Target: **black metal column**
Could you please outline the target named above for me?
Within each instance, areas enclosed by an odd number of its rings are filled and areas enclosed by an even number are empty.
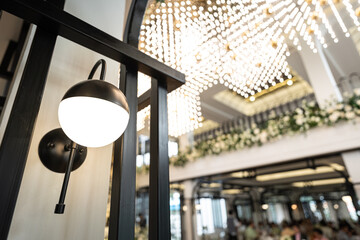
[[[170,216],[169,193],[170,195],[169,186],[169,168],[168,145],[168,130],[167,107],[167,92],[166,85],[163,81],[152,79],[151,88],[151,99],[150,132],[150,186],[149,193],[150,197],[149,202],[149,240],[167,240],[171,239],[170,230]]]
[[[135,209],[136,177],[136,157],[137,135],[136,129],[137,107],[137,69],[127,69],[124,65],[121,68],[121,85],[120,89],[124,92],[127,98],[130,112],[130,119],[126,130],[121,138],[115,142],[114,151],[113,178],[112,182],[111,199],[110,219],[109,228],[109,240],[134,239]]]
[[[35,34],[24,70],[9,119],[7,125],[0,149],[0,187],[1,191],[0,198],[0,239],[6,239],[8,234],[24,170],[31,141],[34,126],[40,106],[50,63],[55,45],[57,35],[38,28]],[[57,6],[63,8],[64,0],[54,0]]]
[[[137,135],[136,126],[137,120],[138,102],[137,93],[138,71],[137,68],[121,64],[120,88],[127,98],[130,112],[130,118],[128,126],[122,137],[114,143],[114,159],[112,180],[111,201],[109,230],[109,240],[134,239],[135,219],[135,205],[136,183],[136,157]],[[130,9],[124,33],[124,42],[129,44],[137,48],[140,28],[147,4],[147,0],[133,0]]]

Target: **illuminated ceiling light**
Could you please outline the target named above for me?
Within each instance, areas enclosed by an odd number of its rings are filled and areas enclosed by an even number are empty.
[[[291,207],[292,210],[296,210],[298,208],[297,204],[292,204]]]
[[[262,204],[262,208],[263,210],[267,210],[269,207],[269,205],[267,204]]]
[[[344,171],[345,169],[345,167],[337,163],[333,163],[329,165],[334,169],[338,171]]]
[[[245,178],[250,176],[251,174],[247,171],[241,171],[239,172],[231,173],[231,177],[240,178]]]
[[[224,195],[234,195],[239,194],[243,192],[241,189],[224,189],[226,190],[222,190],[221,193]]]
[[[318,180],[306,182],[298,182],[292,183],[292,186],[300,188],[303,188],[309,186],[317,186],[328,185],[337,184],[341,184],[345,183],[346,180],[343,178],[336,178],[334,179]]]
[[[293,81],[292,80],[288,80],[287,83],[287,85],[291,86],[292,84],[293,86]]]
[[[256,101],[255,100],[255,97],[254,96],[250,96],[249,100],[252,102]]]
[[[180,190],[184,189],[184,185],[183,184],[173,183],[174,184],[170,184],[170,189],[176,189]]]
[[[203,182],[202,187],[209,188],[219,188],[223,185],[220,183],[204,183]]]
[[[256,180],[259,181],[263,182],[264,181],[268,181],[280,179],[296,177],[310,175],[320,174],[325,173],[334,172],[334,169],[330,167],[324,166],[322,167],[318,167],[315,169],[309,168],[298,170],[289,171],[277,173],[269,174],[262,175],[256,176]]]
[[[347,195],[346,196],[342,196],[342,201],[344,201],[345,203],[349,203],[347,202],[352,203],[352,199],[351,196]]]

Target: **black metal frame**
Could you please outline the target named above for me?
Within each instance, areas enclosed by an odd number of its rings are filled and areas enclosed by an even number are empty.
[[[167,147],[168,138],[167,133],[167,115],[166,94],[185,83],[185,75],[148,56],[137,49],[137,40],[147,0],[133,0],[125,33],[125,43],[107,34],[87,23],[63,11],[64,0],[1,0],[0,9],[15,15],[38,26],[27,61],[9,120],[0,149],[0,239],[6,239],[8,234],[22,178],[36,118],[38,113],[51,59],[57,36],[61,36],[84,47],[122,63],[120,88],[125,94],[129,102],[130,118],[129,124],[123,136],[114,144],[114,171],[111,198],[110,239],[133,239],[134,234],[135,214],[134,208],[136,167],[135,163],[136,151],[136,114],[138,105],[137,90],[137,72],[139,71],[152,77],[152,85],[151,94],[141,96],[139,103],[143,105],[149,102],[151,96],[151,172],[151,206],[157,206],[150,216],[150,239],[170,239],[168,188],[169,188]]]
[[[2,193],[0,196],[0,239],[6,239],[8,234],[16,202],[24,170],[36,118],[38,113],[50,63],[56,40],[56,35],[43,30],[39,28],[36,31],[22,76],[10,116],[7,125],[0,148],[0,190]],[[58,7],[63,8],[64,2],[56,1]]]
[[[152,78],[151,89],[151,100],[150,133],[150,167],[149,212],[149,239],[167,240],[171,239],[170,228],[170,207],[169,203],[170,201],[169,196],[170,192],[169,185],[169,169],[168,146],[168,132],[167,109],[167,98],[166,83]]]
[[[21,52],[22,52],[25,42],[29,29],[30,25],[29,23],[24,21],[22,25],[19,37],[17,42],[15,42],[11,40],[9,43],[2,60],[0,64],[0,77],[8,81],[9,81],[9,86],[14,74],[15,70],[19,60]],[[5,104],[6,100],[6,96],[0,96],[0,110]],[[7,88],[5,95],[7,95],[8,87]],[[1,13],[0,15],[0,21],[1,19]]]
[[[122,137],[115,142],[114,151],[114,161],[112,175],[111,202],[109,230],[109,240],[126,239],[134,239],[135,207],[136,183],[136,148],[137,140],[136,127],[138,106],[137,89],[137,69],[128,65],[121,65],[120,88],[127,98],[130,111],[130,120],[128,126]],[[133,0],[129,12],[128,17],[123,36],[124,42],[134,47],[138,47],[138,37],[140,32],[140,28],[147,3],[147,0]]]

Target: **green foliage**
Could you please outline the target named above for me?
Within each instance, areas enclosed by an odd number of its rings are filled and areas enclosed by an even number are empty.
[[[353,121],[360,116],[360,89],[355,89],[353,94],[347,96],[343,102],[330,101],[326,107],[322,109],[314,102],[303,102],[302,107],[295,109],[295,111],[276,117],[274,113],[270,113],[269,120],[260,126],[253,124],[250,128],[245,130],[235,129],[230,133],[225,134],[218,132],[215,137],[211,137],[205,140],[197,142],[183,152],[179,152],[178,156],[171,158],[170,163],[174,166],[179,167],[183,167],[189,162],[196,161],[196,159],[211,155],[218,155],[224,152],[234,151],[261,145],[280,139],[284,136],[305,133],[310,129],[322,126],[332,126],[340,122]]]

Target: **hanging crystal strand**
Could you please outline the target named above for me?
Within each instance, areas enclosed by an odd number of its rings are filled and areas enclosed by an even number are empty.
[[[358,17],[357,17],[355,12],[352,6],[348,0],[344,0],[341,2],[345,5],[346,9],[348,12],[350,16],[353,20],[354,24],[357,26],[358,32],[360,29],[360,22],[358,21]]]
[[[348,30],[345,25],[334,4],[332,0],[328,0],[329,5],[340,26],[346,37],[348,37],[351,35],[348,32]]]

